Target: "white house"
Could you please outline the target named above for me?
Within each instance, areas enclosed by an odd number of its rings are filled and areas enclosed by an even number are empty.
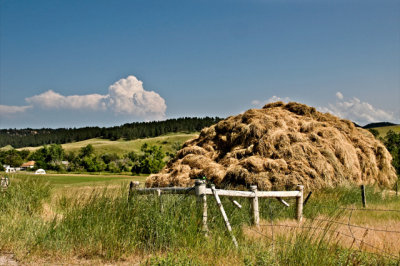
[[[8,173],[15,173],[16,171],[17,170],[13,167],[8,166],[5,168],[5,172]]]

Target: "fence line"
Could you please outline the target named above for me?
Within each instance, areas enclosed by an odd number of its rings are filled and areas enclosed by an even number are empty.
[[[357,208],[341,207],[335,206],[321,205],[319,204],[315,206],[317,207],[321,207],[334,209],[338,209],[354,211],[374,211],[391,212],[399,212],[400,214],[400,210],[392,209],[383,209],[365,208]]]
[[[294,228],[311,229],[315,229],[327,231],[340,234],[347,237],[354,239],[354,241],[358,241],[363,244],[375,249],[376,250],[386,254],[385,255],[369,251],[364,251],[366,252],[380,256],[384,256],[389,258],[393,258],[399,260],[400,260],[400,257],[397,256],[393,254],[389,253],[382,249],[374,246],[371,244],[365,242],[361,239],[356,238],[352,236],[339,231],[323,228],[319,227],[305,226],[296,226],[277,224],[272,225],[268,224],[259,225],[268,227],[272,226]],[[294,244],[287,241],[281,241],[275,240],[267,235],[257,230],[250,228],[248,229],[252,231],[253,231],[265,237],[266,237],[274,242],[279,242],[284,244],[288,246],[292,246]]]
[[[356,228],[366,229],[366,230],[382,232],[391,233],[400,233],[400,231],[391,230],[381,229],[373,228],[369,227],[365,227],[360,225],[351,224],[337,221],[328,219],[314,218],[312,218],[312,220],[316,220],[330,222],[332,223],[344,225]]]
[[[258,230],[260,226],[271,227],[272,238],[253,228],[248,229],[262,235],[271,240],[272,251],[274,248],[274,243],[283,243],[286,245],[292,245],[292,243],[276,239],[274,231],[274,227],[282,227],[319,230],[335,233],[353,239],[353,242],[348,250],[353,250],[352,248],[354,243],[359,242],[359,249],[365,246],[375,250],[380,253],[368,251],[363,251],[373,254],[396,259],[400,261],[400,257],[364,241],[364,239],[369,231],[400,234],[400,231],[374,228],[350,223],[354,211],[366,211],[393,212],[400,213],[400,210],[392,209],[359,208],[351,207],[341,207],[322,205],[317,204],[315,207],[322,207],[339,210],[348,210],[350,211],[347,223],[332,219],[314,218],[312,220],[348,226],[349,234],[336,230],[330,229],[325,227],[313,226],[290,225],[275,223],[273,221],[272,215],[273,210],[269,206],[271,218],[271,224],[259,224],[259,213],[258,198],[276,198],[286,206],[290,205],[281,199],[283,197],[296,197],[296,217],[298,221],[302,220],[304,202],[303,201],[303,187],[298,185],[298,190],[294,191],[258,191],[256,186],[252,186],[250,191],[241,191],[217,189],[211,189],[206,187],[205,181],[201,180],[196,180],[195,186],[187,188],[178,187],[156,188],[135,188],[131,183],[128,197],[130,198],[134,190],[137,194],[155,194],[159,196],[163,194],[185,194],[184,199],[189,195],[196,195],[198,200],[198,206],[203,208],[203,229],[207,235],[208,231],[207,220],[207,195],[214,195],[232,197],[243,197],[250,198],[252,203],[253,223]],[[364,235],[361,239],[356,237],[353,233],[352,228],[357,228],[365,230]]]
[[[277,198],[281,202],[287,206],[288,204],[281,199],[284,197],[296,197],[296,207],[297,205],[296,217],[298,221],[301,221],[303,216],[303,186],[298,184],[296,191],[258,191],[256,186],[251,187],[252,191],[242,191],[218,189],[214,189],[207,188],[204,180],[196,180],[194,187],[185,188],[179,187],[169,187],[147,188],[137,188],[132,181],[129,186],[128,201],[129,201],[132,195],[133,191],[140,194],[152,194],[157,193],[159,197],[162,193],[183,194],[193,194],[198,197],[199,201],[203,201],[203,222],[203,227],[206,227],[206,222],[204,220],[207,215],[206,195],[214,195],[214,191],[218,193],[218,196],[237,197],[244,197],[252,199],[253,217],[253,221],[257,226],[259,222],[259,213],[258,198]]]

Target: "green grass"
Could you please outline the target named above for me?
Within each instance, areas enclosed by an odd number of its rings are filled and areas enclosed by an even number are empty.
[[[385,137],[388,131],[391,130],[392,130],[397,133],[400,133],[400,125],[397,125],[393,126],[389,126],[374,128],[375,129],[379,132],[379,136],[381,137]]]
[[[55,186],[76,185],[76,186],[89,185],[107,185],[118,184],[122,182],[124,183],[132,181],[139,181],[144,182],[146,176],[125,176],[127,177],[119,176],[114,177],[104,176],[67,176],[53,175],[51,176],[47,175],[46,180],[51,184]]]
[[[10,145],[6,145],[6,146],[0,148],[0,151],[7,151],[12,149],[14,148]]]
[[[147,175],[137,176],[126,175],[106,174],[102,175],[98,173],[93,175],[89,174],[49,174],[37,176],[36,177],[47,183],[56,189],[61,188],[75,186],[73,187],[86,186],[109,186],[116,185],[127,184],[131,181],[139,181],[140,183],[144,183]],[[16,174],[9,176],[12,183],[14,178],[14,180],[28,179],[36,176],[31,173],[26,173],[22,174]]]
[[[193,138],[197,137],[199,135],[196,133],[176,133],[172,134],[169,134],[153,138],[149,138],[132,140],[128,141],[122,140],[113,141],[104,139],[100,139],[96,138],[72,143],[62,144],[62,146],[66,152],[78,152],[81,148],[86,146],[90,143],[94,148],[96,154],[116,153],[120,155],[133,151],[138,152],[140,151],[140,147],[145,143],[148,143],[150,145],[161,145],[164,152],[174,152],[174,146],[181,145],[186,141]],[[38,147],[27,147],[17,149],[22,150],[26,149],[31,151],[35,151],[43,146]]]
[[[82,263],[92,260],[99,260],[103,263],[129,262],[132,257],[147,265],[219,265],[223,264],[242,265],[346,265],[350,264],[365,265],[397,265],[398,261],[355,249],[349,249],[333,243],[329,233],[316,236],[311,230],[305,230],[297,235],[276,236],[273,248],[270,238],[264,236],[254,239],[246,235],[242,229],[251,224],[250,205],[249,200],[237,199],[244,206],[239,210],[226,198],[221,198],[239,244],[239,249],[235,249],[227,232],[215,201],[210,197],[208,201],[209,210],[208,214],[209,236],[205,237],[201,229],[201,215],[195,197],[183,195],[165,195],[161,197],[134,195],[128,203],[127,198],[127,183],[112,189],[93,190],[85,194],[80,194],[70,190],[56,191],[51,188],[70,182],[75,183],[74,178],[70,177],[59,180],[57,176],[40,176],[18,175],[7,191],[0,198],[0,251],[13,252],[22,263],[38,262],[45,263],[77,263],[74,259],[79,257]],[[359,206],[359,195],[358,188],[340,188],[315,192],[305,207],[305,217],[312,217],[317,213],[338,217],[343,214],[336,208],[343,206]],[[292,219],[294,212],[293,201],[290,208],[286,208],[275,199],[260,200],[262,220],[278,222],[282,219]],[[368,187],[367,194],[371,206],[386,204],[398,204],[400,199],[392,197],[385,199],[380,192]],[[92,181],[101,182],[101,177],[94,176]],[[397,217],[385,217],[389,219],[400,219]]]

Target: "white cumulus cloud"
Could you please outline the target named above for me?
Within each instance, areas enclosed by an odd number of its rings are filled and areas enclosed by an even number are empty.
[[[95,94],[83,95],[78,95],[64,96],[56,92],[50,90],[41,94],[26,98],[26,102],[31,104],[37,107],[47,109],[81,109],[98,110],[105,109],[105,106],[103,102],[107,97],[106,95]]]
[[[14,106],[4,105],[0,105],[0,116],[7,116],[19,113],[22,113],[31,108],[33,107],[31,106]]]
[[[337,98],[341,100],[344,98],[343,94],[341,92],[337,92],[336,95]]]
[[[330,104],[326,107],[318,108],[320,111],[327,112],[331,113],[342,118],[348,119],[356,122],[361,124],[365,124],[373,122],[392,121],[394,120],[394,115],[391,113],[373,106],[370,103],[361,101],[361,100],[355,97],[348,99],[344,99],[343,93],[337,92],[336,95],[337,99],[336,103]]]
[[[166,107],[165,100],[157,93],[153,91],[148,91],[144,90],[142,81],[138,80],[135,76],[129,76],[125,79],[121,79],[109,87],[109,90],[107,106],[113,110],[116,114],[129,114],[146,117],[159,118],[163,118],[165,115]]]
[[[165,118],[165,112],[167,107],[164,99],[157,93],[153,91],[148,91],[143,88],[143,82],[139,80],[134,76],[131,75],[126,78],[121,79],[109,86],[107,94],[70,95],[66,96],[52,90],[50,90],[24,99],[30,105],[26,106],[14,106],[0,105],[0,115],[12,114],[25,112],[28,108],[36,108],[48,110],[67,110],[108,111],[118,115],[128,115],[139,118],[150,119],[161,119]]]

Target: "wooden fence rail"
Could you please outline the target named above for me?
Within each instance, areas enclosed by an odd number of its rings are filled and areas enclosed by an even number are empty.
[[[296,219],[301,222],[303,213],[303,185],[298,185],[296,191],[258,191],[256,186],[251,186],[251,191],[242,191],[218,189],[214,189],[218,196],[235,197],[244,197],[252,199],[253,220],[255,225],[259,226],[259,213],[258,198],[276,198],[286,206],[288,206],[288,204],[280,198],[296,197]],[[130,198],[133,192],[140,194],[155,194],[159,195],[164,194],[192,194],[197,196],[198,202],[202,202],[203,214],[203,229],[207,231],[207,195],[214,195],[212,188],[207,188],[204,180],[195,180],[195,187],[182,188],[184,187],[169,187],[147,188],[139,188],[131,182],[129,192],[129,196]]]

